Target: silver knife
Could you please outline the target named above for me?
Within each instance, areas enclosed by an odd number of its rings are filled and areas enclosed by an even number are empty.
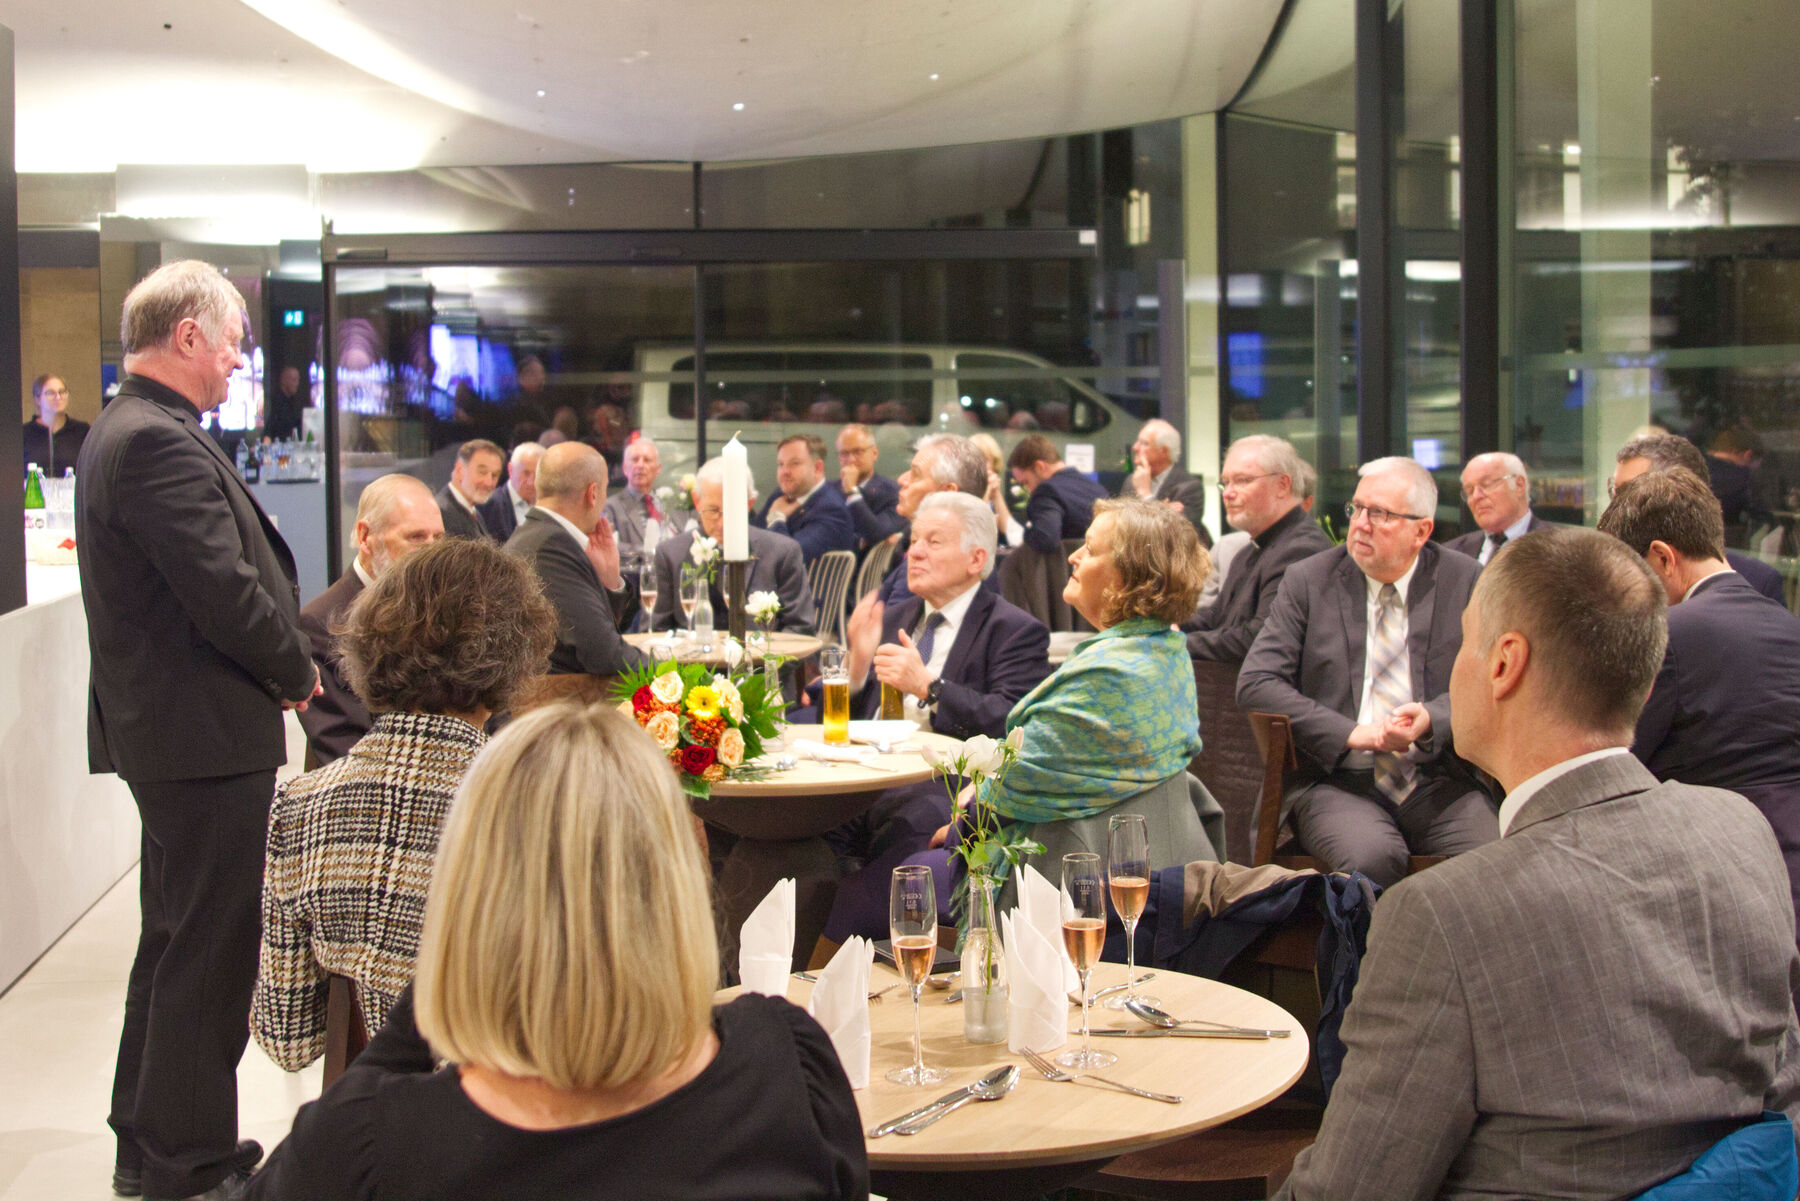
[[[1096,1028],[1091,1030],[1092,1036],[1104,1036],[1134,1038],[1189,1037],[1265,1041],[1270,1035],[1258,1033],[1244,1033],[1221,1031],[1194,1030],[1142,1029]]]
[[[897,1128],[972,1096],[978,1084],[997,1085],[1005,1076],[1011,1065],[997,1069],[976,1083],[955,1090],[926,1105],[871,1128],[866,1132],[868,1138],[878,1138],[894,1132]]]

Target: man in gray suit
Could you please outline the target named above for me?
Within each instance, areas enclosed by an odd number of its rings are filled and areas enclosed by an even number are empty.
[[[1315,1145],[1302,1152],[1278,1198],[1374,1199],[1507,1197],[1630,1198],[1687,1170],[1699,1154],[1769,1110],[1800,1114],[1800,1042],[1789,987],[1799,969],[1784,865],[1766,821],[1736,794],[1657,780],[1629,754],[1635,721],[1665,653],[1665,591],[1625,544],[1593,531],[1559,527],[1510,542],[1495,556],[1466,611],[1451,687],[1456,745],[1507,789],[1498,841],[1400,882],[1377,905],[1358,984],[1341,1031],[1348,1052]]]
[[[1494,806],[1468,769],[1449,749],[1449,670],[1461,641],[1459,617],[1481,568],[1471,557],[1449,553],[1429,541],[1438,494],[1430,473],[1410,458],[1386,458],[1364,464],[1354,500],[1345,508],[1350,520],[1346,544],[1289,566],[1271,611],[1240,669],[1237,699],[1242,709],[1287,714],[1302,764],[1283,803],[1305,850],[1333,871],[1361,871],[1385,887],[1406,873],[1409,854],[1457,854],[1496,838]]]

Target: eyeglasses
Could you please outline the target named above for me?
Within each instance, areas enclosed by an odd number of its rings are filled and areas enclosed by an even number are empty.
[[[52,388],[46,387],[41,390],[40,396],[65,396],[69,394],[67,388]]]
[[[1221,493],[1233,488],[1245,488],[1258,480],[1284,474],[1286,473],[1264,473],[1257,475],[1222,478],[1217,486]]]
[[[1423,516],[1394,512],[1379,507],[1367,506],[1351,501],[1344,506],[1345,517],[1353,521],[1360,515],[1366,515],[1373,526],[1384,529],[1396,521],[1403,520],[1418,521],[1427,519]]]
[[[840,446],[837,451],[840,457],[853,455],[858,456],[871,453],[877,449],[873,444],[868,446]]]
[[[1461,494],[1464,500],[1472,499],[1475,495],[1493,492],[1509,481],[1517,478],[1515,474],[1508,473],[1461,488]]]

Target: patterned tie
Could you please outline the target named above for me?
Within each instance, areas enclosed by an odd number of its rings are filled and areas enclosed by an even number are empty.
[[[929,665],[934,646],[936,632],[947,620],[941,611],[932,613],[923,620],[913,639],[922,662]]]
[[[1378,593],[1371,668],[1371,719],[1378,726],[1398,707],[1412,700],[1410,682],[1402,675],[1400,659],[1404,650],[1403,617],[1398,592],[1392,584],[1385,584]],[[1397,753],[1377,751],[1374,755],[1374,780],[1376,787],[1396,805],[1403,804],[1415,785],[1416,767]]]

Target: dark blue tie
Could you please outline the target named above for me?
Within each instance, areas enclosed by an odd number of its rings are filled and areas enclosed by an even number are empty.
[[[947,621],[942,612],[934,612],[925,618],[919,632],[914,639],[916,648],[922,661],[928,665],[932,657],[936,632]]]

